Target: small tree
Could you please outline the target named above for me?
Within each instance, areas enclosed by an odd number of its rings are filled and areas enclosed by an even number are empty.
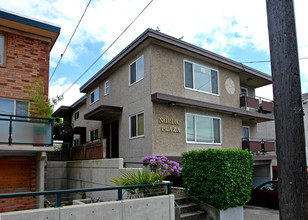
[[[27,88],[26,86],[25,92],[29,94],[30,98],[30,114],[31,116],[40,117],[50,118],[52,117],[53,109],[56,104],[63,99],[63,96],[55,96],[57,97],[50,100],[45,94],[44,91],[45,89],[43,80],[40,78],[35,78]]]

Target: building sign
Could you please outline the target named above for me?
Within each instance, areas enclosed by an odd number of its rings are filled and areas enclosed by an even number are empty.
[[[175,119],[169,118],[159,118],[159,122],[161,125],[161,131],[164,132],[176,133],[180,133],[179,125],[180,121]]]

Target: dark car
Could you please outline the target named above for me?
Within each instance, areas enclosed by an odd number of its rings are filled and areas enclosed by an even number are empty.
[[[252,188],[251,197],[249,204],[266,207],[279,209],[277,208],[279,207],[278,198],[278,182],[277,180],[274,180],[266,182],[255,188]]]

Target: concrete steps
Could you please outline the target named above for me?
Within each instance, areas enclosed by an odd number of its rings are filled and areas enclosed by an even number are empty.
[[[186,196],[180,195],[175,194],[175,201],[177,205],[176,208],[175,219],[178,220],[201,220],[206,219],[206,214],[205,212],[200,210],[200,207],[198,203],[193,202],[193,201],[190,197]]]

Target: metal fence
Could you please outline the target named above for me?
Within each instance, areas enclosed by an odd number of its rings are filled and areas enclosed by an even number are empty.
[[[74,197],[76,198],[79,193],[79,198],[84,193],[90,192],[105,191],[112,191],[117,190],[117,201],[123,200],[123,190],[139,189],[140,188],[154,189],[158,187],[162,187],[166,186],[168,195],[172,194],[171,187],[173,183],[171,181],[166,183],[148,184],[139,185],[121,186],[98,188],[72,189],[62,190],[58,190],[39,192],[12,193],[8,194],[0,194],[0,208],[1,208],[0,212],[15,211],[19,210],[34,209],[36,208],[35,199],[44,196],[56,195],[56,200],[54,203],[47,200],[48,207],[60,207],[64,204],[73,204],[67,200],[68,198],[72,199]],[[13,208],[9,207],[5,208],[5,205],[10,206],[10,205],[15,206],[19,201],[20,206]],[[100,202],[100,199],[90,198],[93,199],[93,202]],[[21,201],[15,200],[13,198],[22,199]],[[72,196],[73,193],[76,196]]]

